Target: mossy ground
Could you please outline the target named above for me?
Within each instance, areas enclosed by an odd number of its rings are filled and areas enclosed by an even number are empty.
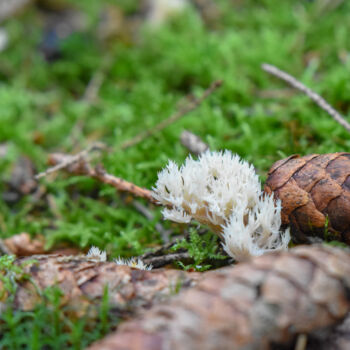
[[[272,1],[215,1],[219,14],[206,22],[192,6],[157,29],[142,25],[133,36],[125,32],[106,42],[99,39],[97,29],[101,9],[110,1],[90,1],[72,2],[85,15],[86,27],[59,42],[61,57],[53,62],[46,61],[39,49],[45,30],[41,14],[33,7],[20,16],[3,24],[9,34],[11,44],[0,56],[0,143],[6,144],[7,152],[0,160],[0,194],[4,191],[15,162],[21,154],[30,157],[39,172],[45,169],[48,154],[55,151],[75,153],[97,140],[105,143],[112,150],[99,158],[109,172],[148,189],[155,183],[157,172],[171,159],[181,163],[189,152],[178,141],[182,130],[187,129],[202,137],[213,150],[230,149],[254,164],[262,179],[274,161],[291,154],[324,153],[349,150],[350,135],[307,98],[261,70],[261,64],[267,62],[287,71],[321,94],[344,115],[348,115],[350,100],[350,40],[350,2],[344,1],[333,7],[332,1]],[[109,256],[135,256],[162,242],[154,226],[161,218],[159,211],[154,210],[155,220],[149,221],[113,189],[82,177],[70,177],[60,173],[41,181],[50,197],[50,206],[46,200],[35,201],[29,194],[11,205],[0,198],[0,237],[4,238],[20,232],[45,235],[48,247],[63,241],[84,249],[94,245],[106,250]],[[118,146],[143,130],[150,129],[176,111],[179,101],[190,92],[198,95],[216,79],[223,79],[223,85],[197,109],[165,130],[122,152]],[[99,70],[105,74],[96,102],[81,99],[89,82]],[[121,1],[119,7],[131,16],[137,7],[137,1]]]

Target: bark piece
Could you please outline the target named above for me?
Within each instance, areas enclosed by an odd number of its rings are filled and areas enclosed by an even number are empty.
[[[28,233],[24,233],[17,234],[5,239],[0,243],[2,247],[6,248],[5,253],[10,254],[16,255],[18,257],[28,256],[36,254],[43,254],[45,251],[44,247],[45,243],[44,237],[40,235],[32,239]]]
[[[267,193],[275,193],[276,197],[281,199],[282,205],[282,223],[286,225],[291,224],[293,240],[297,242],[311,242],[315,236],[321,239],[325,239],[325,232],[330,233],[328,238],[340,240],[346,243],[350,241],[349,233],[350,221],[350,153],[341,152],[321,155],[314,154],[297,158],[293,156],[277,162],[272,166],[264,188]]]
[[[24,272],[29,274],[31,278],[19,284],[14,297],[14,305],[17,309],[30,310],[41,300],[42,296],[40,292],[49,287],[58,286],[63,293],[62,306],[69,306],[70,312],[77,315],[84,314],[92,304],[99,303],[103,295],[105,286],[108,286],[110,305],[120,312],[123,318],[123,311],[128,315],[138,309],[149,306],[177,292],[182,288],[189,287],[202,276],[198,273],[191,273],[175,270],[162,270],[148,271],[140,270],[126,266],[120,266],[112,262],[101,262],[85,256],[38,255],[15,260],[18,265],[24,263]],[[0,290],[2,289],[0,280]]]
[[[255,258],[250,262],[210,272],[194,287],[179,294],[166,304],[156,306],[136,319],[122,324],[117,331],[91,346],[88,350],[125,350],[202,349],[206,350],[217,349],[260,349],[271,349],[277,344],[291,344],[299,334],[323,333],[342,320],[350,309],[350,252],[337,248],[319,246],[305,247],[301,246],[286,252],[276,252]]]

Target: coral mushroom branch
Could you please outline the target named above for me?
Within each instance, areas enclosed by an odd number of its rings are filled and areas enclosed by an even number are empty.
[[[227,150],[223,152],[215,152],[207,151],[201,154],[196,161],[190,155],[180,169],[172,160],[158,175],[158,179],[154,189],[154,197],[165,206],[162,212],[164,217],[173,221],[188,223],[193,219],[208,226],[223,239],[223,246],[226,252],[237,261],[243,261],[271,250],[287,249],[290,237],[288,228],[285,232],[280,231],[281,219],[281,207],[280,200],[275,200],[273,194],[262,193],[260,180],[252,165],[242,159],[237,155]]]

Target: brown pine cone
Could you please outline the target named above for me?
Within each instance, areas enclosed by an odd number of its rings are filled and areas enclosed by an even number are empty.
[[[274,192],[277,198],[282,200],[282,224],[291,226],[293,238],[295,242],[308,242],[312,241],[311,237],[318,237],[322,239],[337,239],[350,245],[350,153],[341,152],[321,155],[313,154],[302,157],[298,155],[293,155],[277,162],[270,168],[264,190],[268,193]]]

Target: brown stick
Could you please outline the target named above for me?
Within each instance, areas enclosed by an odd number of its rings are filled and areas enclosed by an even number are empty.
[[[191,258],[188,252],[183,252],[179,253],[173,253],[165,255],[152,257],[153,258],[143,259],[143,262],[147,265],[151,265],[155,268],[162,267],[164,266],[172,263],[181,261],[182,262],[191,260]]]
[[[105,144],[99,143],[95,143],[91,145],[86,149],[80,152],[75,155],[65,155],[65,157],[61,156],[60,161],[55,161],[54,159],[50,160],[51,159],[50,157],[49,161],[53,166],[42,172],[38,174],[33,177],[37,180],[61,169],[67,168],[75,163],[76,163],[82,160],[87,157],[90,152],[97,150],[101,150],[106,148]]]
[[[209,350],[271,349],[273,344],[289,344],[295,341],[299,334],[323,332],[342,320],[350,309],[350,296],[348,292],[350,285],[350,253],[341,249],[321,246],[300,246],[288,252],[274,252],[254,259],[250,262],[233,267],[210,272],[194,287],[183,292],[165,304],[158,305],[135,320],[122,324],[118,330],[90,347],[89,350],[122,350],[204,349]]]
[[[338,112],[324,99],[318,94],[287,73],[270,64],[262,64],[262,69],[267,72],[273,75],[286,82],[293,87],[307,95],[312,101],[322,109],[328,113],[332,118],[342,126],[350,133],[350,125],[339,112]]]
[[[131,139],[126,141],[120,145],[120,149],[126,149],[139,143],[145,139],[164,129],[180,119],[195,109],[208,97],[218,88],[222,85],[222,81],[218,80],[212,83],[203,93],[199,98],[188,99],[188,103],[168,118],[164,120],[154,127],[152,129],[143,131]]]
[[[51,172],[57,169],[65,168],[69,173],[77,175],[84,175],[95,179],[101,182],[112,186],[119,191],[124,191],[145,199],[151,203],[158,204],[158,202],[154,199],[150,190],[138,186],[130,182],[107,173],[101,165],[96,166],[95,168],[91,167],[90,163],[79,154],[74,156],[58,153],[50,154],[49,163],[54,166],[48,169],[47,173],[50,169],[54,169]]]

